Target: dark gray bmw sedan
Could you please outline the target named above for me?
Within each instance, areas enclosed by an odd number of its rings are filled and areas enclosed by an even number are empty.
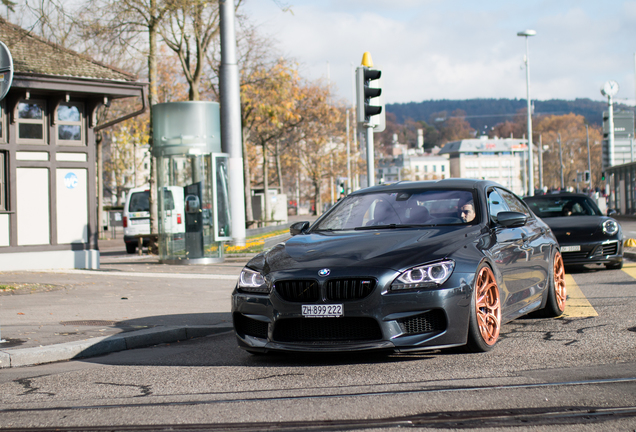
[[[563,263],[557,241],[546,224],[534,215],[516,195],[494,182],[461,179],[424,182],[401,182],[376,186],[353,192],[313,223],[299,222],[290,227],[292,238],[252,258],[242,271],[232,296],[233,322],[239,346],[253,353],[276,351],[322,352],[376,350],[410,351],[462,346],[473,352],[489,351],[497,342],[502,324],[533,311],[539,311],[547,316],[559,316],[565,309],[566,290]]]

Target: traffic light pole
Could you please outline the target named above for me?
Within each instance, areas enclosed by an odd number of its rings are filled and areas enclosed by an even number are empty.
[[[373,135],[374,131],[373,125],[369,124],[365,124],[366,137],[367,169],[367,179],[368,187],[375,186],[374,155],[374,139]]]

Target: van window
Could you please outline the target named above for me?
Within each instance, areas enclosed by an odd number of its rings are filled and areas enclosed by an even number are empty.
[[[129,207],[128,212],[149,212],[149,191],[144,191],[142,192],[136,192],[131,195]],[[175,206],[172,191],[168,190],[164,190],[164,204],[165,210],[174,210]]]
[[[129,212],[149,212],[149,194],[148,190],[143,192],[136,192],[131,195],[129,206]]]

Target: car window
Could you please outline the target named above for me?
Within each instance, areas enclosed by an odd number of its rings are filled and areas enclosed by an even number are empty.
[[[488,200],[489,214],[492,220],[496,222],[497,220],[497,214],[502,211],[510,211],[505,201],[501,196],[497,190],[493,188],[488,193]]]
[[[149,212],[149,191],[144,191],[142,192],[136,192],[131,195],[128,212]],[[175,210],[174,198],[172,193],[173,192],[167,189],[164,189],[164,210]]]
[[[497,190],[503,198],[511,211],[523,213],[528,216],[532,216],[528,209],[518,197],[508,191],[497,188]]]
[[[169,189],[164,189],[164,209],[167,210],[174,210],[175,208],[174,200],[173,196],[172,191],[168,190]]]

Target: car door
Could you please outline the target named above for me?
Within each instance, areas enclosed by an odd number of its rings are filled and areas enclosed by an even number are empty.
[[[497,188],[500,194],[506,202],[509,208],[513,211],[524,213],[528,218],[526,225],[521,228],[523,241],[522,248],[525,252],[526,264],[523,272],[518,275],[523,278],[526,292],[522,293],[531,309],[533,303],[541,301],[541,294],[547,285],[549,274],[551,247],[549,240],[545,236],[546,230],[544,226],[529,209],[526,204],[515,195],[509,191],[503,189]]]
[[[497,213],[504,211],[511,211],[509,207],[497,188],[492,187],[487,193],[488,209],[492,228],[497,241],[491,250],[492,257],[496,262],[504,282],[500,288],[504,317],[507,321],[509,314],[515,315],[523,306],[524,291],[527,287],[526,274],[527,252],[524,248],[524,238],[526,234],[523,227],[505,227],[498,224],[497,219]]]

